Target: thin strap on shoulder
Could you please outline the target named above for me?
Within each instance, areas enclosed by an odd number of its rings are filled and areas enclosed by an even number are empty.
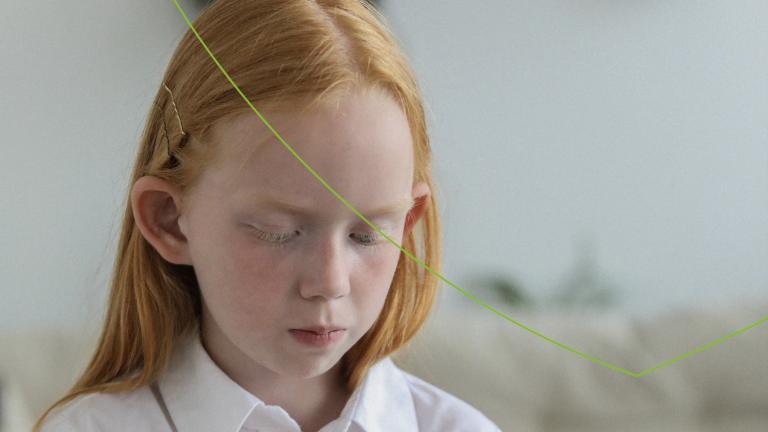
[[[164,416],[172,432],[178,432],[176,427],[168,410],[164,400],[157,384],[157,382],[153,382],[150,386],[150,388]]]

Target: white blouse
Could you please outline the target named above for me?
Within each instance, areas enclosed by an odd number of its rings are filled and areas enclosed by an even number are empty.
[[[158,380],[157,395],[149,385],[133,391],[119,394],[94,393],[81,396],[52,412],[43,425],[41,432],[141,431],[216,432],[301,432],[299,425],[287,412],[277,405],[268,405],[230,379],[212,360],[196,335],[180,346],[173,356],[167,372]],[[400,369],[388,356],[371,367],[360,386],[351,395],[339,417],[323,427],[319,432],[403,432],[414,431],[437,432],[501,432],[498,427],[478,410],[460,399]]]

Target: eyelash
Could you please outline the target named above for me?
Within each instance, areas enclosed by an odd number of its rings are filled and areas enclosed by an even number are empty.
[[[279,248],[287,246],[289,237],[292,233],[276,233],[263,231],[251,226],[250,228],[256,232],[258,238],[267,242],[271,243],[270,247]],[[372,243],[360,243],[361,246],[367,249],[373,250],[379,247],[381,243],[375,241],[379,238],[377,232],[372,235],[366,234],[366,238],[370,238],[374,240]],[[297,233],[299,231],[294,231],[293,233]]]

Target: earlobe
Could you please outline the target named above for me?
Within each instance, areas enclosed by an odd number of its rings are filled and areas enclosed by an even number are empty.
[[[145,176],[138,179],[134,184],[131,191],[131,205],[135,222],[142,235],[165,260],[172,263],[192,265],[188,250],[188,242],[179,225],[181,195],[178,188],[164,180],[151,176]]]

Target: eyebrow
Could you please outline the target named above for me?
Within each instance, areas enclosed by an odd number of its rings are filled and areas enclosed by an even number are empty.
[[[411,197],[405,197],[399,201],[367,211],[358,210],[367,218],[398,214],[402,213],[411,208],[415,200]],[[256,201],[254,205],[258,207],[264,206],[268,206],[282,212],[299,215],[308,215],[312,214],[312,210],[287,202],[277,199],[268,197]]]

